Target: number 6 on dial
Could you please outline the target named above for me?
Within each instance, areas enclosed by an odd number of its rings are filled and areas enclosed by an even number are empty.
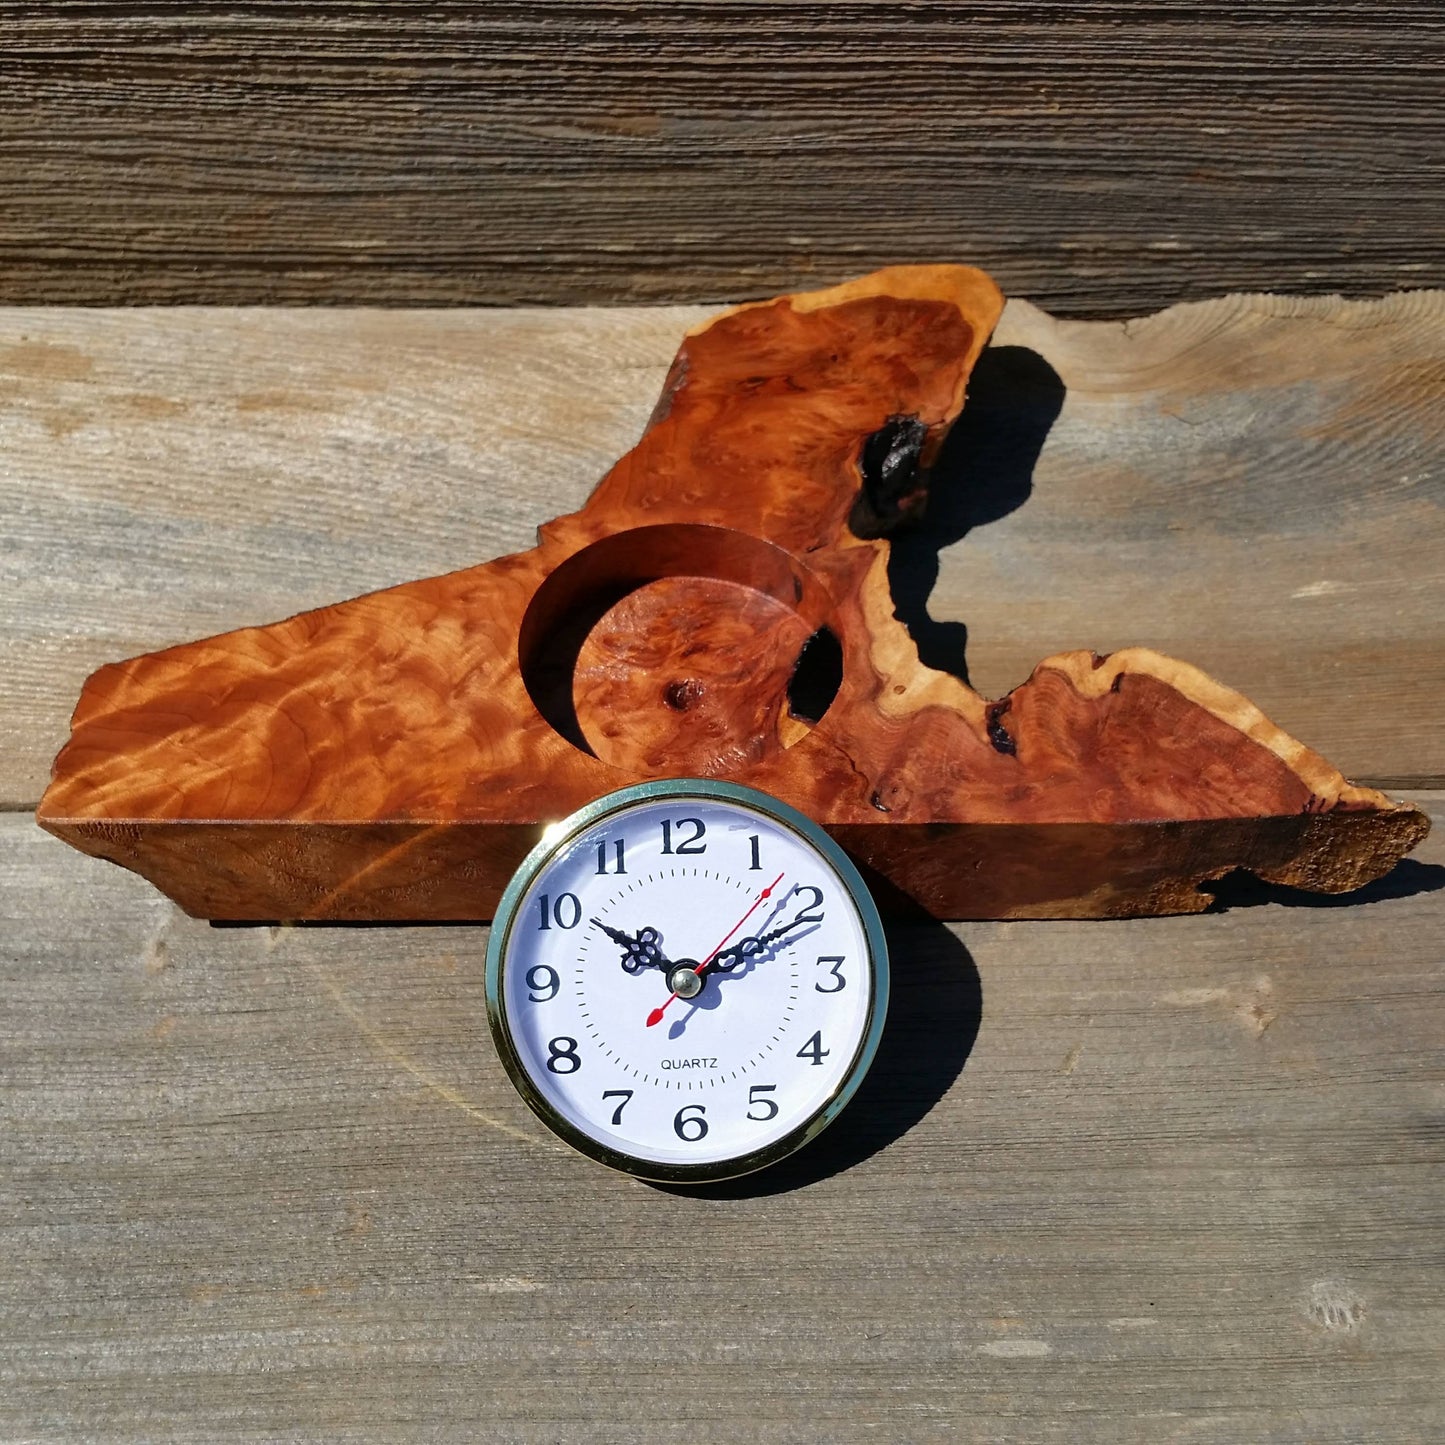
[[[876,908],[854,866],[825,833],[797,811],[756,790],[711,780],[676,779],[638,785],[603,797],[549,829],[505,891],[488,941],[487,998],[490,1025],[504,1065],[525,1101],[552,1130],[587,1156],[652,1181],[695,1182],[732,1177],[772,1164],[811,1140],[844,1109],[876,1053],[888,999],[888,959]]]

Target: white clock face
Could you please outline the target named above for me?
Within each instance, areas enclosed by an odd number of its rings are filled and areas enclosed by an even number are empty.
[[[498,917],[488,978],[494,1029],[513,1077],[542,1119],[595,1157],[652,1178],[720,1177],[754,1168],[800,1144],[840,1110],[872,1056],[886,1003],[886,961],[873,907],[850,864],[813,826],[764,795],[726,785],[682,782],[629,789],[589,809],[524,866]]]

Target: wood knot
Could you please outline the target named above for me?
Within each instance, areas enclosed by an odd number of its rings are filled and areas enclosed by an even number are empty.
[[[663,689],[663,699],[667,707],[677,712],[686,712],[703,697],[704,689],[702,684],[695,679],[673,680]]]

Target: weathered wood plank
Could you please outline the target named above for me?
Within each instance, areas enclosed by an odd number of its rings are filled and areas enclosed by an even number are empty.
[[[1380,291],[1442,282],[1439,77],[1443,17],[1431,4],[1097,3],[840,4],[651,0],[533,5],[192,4],[0,4],[0,299],[9,302],[247,302],[478,303],[706,300],[815,286],[895,261],[965,260],[995,272],[1007,291],[1072,314],[1123,315],[1233,289]]]
[[[1041,657],[1075,648],[1145,644],[1203,666],[1356,779],[1422,784],[1445,776],[1445,640],[1445,506],[1445,293],[1412,293],[1373,303],[1234,297],[1129,323],[1062,323],[1014,301],[979,368],[928,528],[897,546],[894,595],[929,664],[967,668],[974,686],[995,697],[1019,683]],[[83,678],[100,663],[523,549],[540,521],[575,507],[641,430],[681,333],[704,313],[690,309],[465,312],[15,308],[0,312],[0,449],[5,459],[8,705],[0,716],[0,801],[34,806]]]
[[[614,1176],[556,1147],[513,1095],[485,1035],[481,929],[214,929],[183,917],[138,879],[75,854],[15,814],[0,818],[5,1025],[0,1034],[0,1429],[8,1438],[239,1438],[596,1440],[823,1439],[1434,1441],[1445,1428],[1439,1193],[1445,793],[1422,796],[1437,822],[1418,859],[1356,904],[1238,906],[1221,915],[1116,924],[992,924],[896,931],[897,1000],[876,1077],[842,1121],[783,1175],[712,1194],[672,1194]]]

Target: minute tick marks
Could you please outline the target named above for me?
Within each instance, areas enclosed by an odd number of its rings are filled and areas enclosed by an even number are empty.
[[[653,1178],[722,1178],[789,1150],[831,1118],[857,1085],[881,1026],[883,956],[866,893],[835,847],[813,827],[762,795],[724,785],[683,780],[633,789],[602,801],[553,830],[554,843],[529,860],[498,912],[488,964],[489,1009],[506,1064],[534,1110],[573,1143],[604,1161]],[[667,1044],[664,1060],[716,1060],[710,1067],[667,1068],[637,1057],[651,1043]],[[556,992],[557,948],[574,944],[574,989]],[[660,864],[658,853],[708,851],[708,864]],[[821,956],[821,977],[842,987],[808,993]],[[677,1091],[702,1096],[697,1102],[668,1100]],[[615,876],[624,856],[629,877]],[[520,987],[530,969],[534,987]]]

